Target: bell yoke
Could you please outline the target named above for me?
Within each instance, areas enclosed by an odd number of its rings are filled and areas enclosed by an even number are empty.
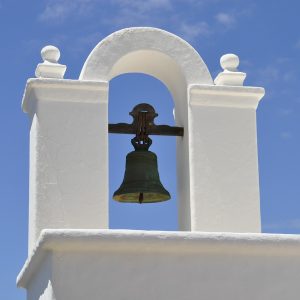
[[[147,203],[160,202],[168,200],[171,198],[169,192],[165,189],[160,181],[157,162],[157,157],[155,153],[149,151],[152,141],[149,135],[183,136],[183,127],[174,127],[166,125],[158,125],[154,124],[154,118],[158,116],[153,107],[146,103],[142,103],[135,106],[130,114],[133,118],[133,124],[122,123],[114,124],[109,124],[109,133],[134,134],[136,135],[131,141],[132,144],[135,150],[127,154],[126,159],[126,166],[124,178],[122,184],[113,194],[113,199],[120,202],[137,203]]]

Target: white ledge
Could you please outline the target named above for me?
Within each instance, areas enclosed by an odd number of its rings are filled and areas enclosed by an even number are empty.
[[[250,256],[259,256],[263,255],[274,256],[300,256],[300,235],[263,234],[241,233],[221,233],[187,232],[149,231],[121,230],[62,230],[47,229],[42,231],[35,248],[23,267],[17,279],[17,285],[20,287],[26,287],[32,275],[38,267],[47,253],[54,251],[73,251],[126,252],[151,253],[156,252],[160,253],[164,252],[173,253],[225,253]]]
[[[102,81],[76,80],[67,79],[45,78],[31,78],[27,80],[25,89],[22,100],[22,108],[24,112],[28,113],[30,110],[30,101],[36,101],[37,97],[41,96],[44,98],[48,98],[52,95],[49,90],[53,91],[55,101],[66,101],[66,97],[60,99],[59,90],[64,95],[67,89],[69,94],[71,90],[74,91],[76,96],[77,91],[88,91],[92,92],[106,91],[108,87],[108,82]],[[79,99],[67,97],[69,101],[77,102]],[[81,98],[81,101],[87,101],[87,99]],[[97,97],[99,102],[100,97]]]
[[[261,87],[241,86],[236,86],[214,85],[200,85],[190,85],[190,105],[211,106],[227,107],[246,108],[252,108],[256,109],[260,100],[261,100],[265,93],[265,89]]]

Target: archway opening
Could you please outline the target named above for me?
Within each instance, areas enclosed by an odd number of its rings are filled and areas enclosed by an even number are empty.
[[[175,35],[160,29],[148,27],[138,27],[136,28],[126,28],[113,33],[97,44],[88,57],[83,67],[79,78],[80,80],[101,81],[108,82],[120,75],[130,73],[138,73],[147,74],[153,76],[162,82],[169,90],[174,100],[176,125],[184,128],[184,136],[181,138],[177,138],[176,148],[177,154],[177,168],[179,171],[177,175],[179,207],[179,224],[180,230],[191,230],[190,181],[189,116],[189,88],[195,84],[214,84],[207,67],[195,49],[185,41]],[[121,225],[116,227],[112,213],[112,219],[110,223],[112,228],[119,227],[117,228],[128,227]],[[123,110],[127,113],[132,109],[132,105]],[[106,151],[103,155],[103,159],[106,159]],[[158,229],[152,226],[146,228],[153,229]],[[132,87],[139,85],[136,81]],[[155,109],[160,113],[160,107]],[[125,89],[129,91],[129,84]],[[125,166],[125,160],[121,163]]]
[[[176,137],[151,136],[153,143],[150,150],[156,153],[158,158],[158,165],[161,182],[171,194],[171,200],[159,203],[145,204],[120,203],[112,200],[112,194],[119,186],[123,179],[125,168],[125,160],[126,156],[133,148],[130,142],[132,135],[109,134],[109,228],[128,229],[159,230],[178,230],[178,213],[176,179]],[[173,113],[174,105],[171,94],[162,82],[151,76],[139,73],[121,74],[110,81],[109,96],[109,123],[117,123],[121,122],[132,123],[132,117],[128,114],[136,104],[144,102],[151,104],[159,115],[155,120],[156,124],[162,124],[175,125]]]

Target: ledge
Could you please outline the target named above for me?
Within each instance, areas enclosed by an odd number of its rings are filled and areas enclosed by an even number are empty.
[[[213,85],[192,85],[189,87],[190,93],[190,105],[195,106],[214,106],[223,107],[246,108],[252,108],[256,109],[259,102],[265,94],[265,90],[261,87],[241,86],[235,86]]]
[[[25,89],[22,100],[22,107],[23,111],[27,113],[30,112],[30,103],[31,99],[36,102],[36,98],[45,98],[49,99],[54,96],[48,93],[51,89],[54,93],[56,101],[72,101],[71,95],[70,91],[75,91],[75,95],[80,91],[87,91],[91,92],[106,91],[108,88],[108,82],[102,81],[80,80],[63,79],[45,78],[29,78],[26,84]],[[82,102],[86,102],[89,100],[85,98],[80,98]],[[78,102],[77,97],[73,98],[73,102]],[[58,96],[62,95],[66,96],[62,98]],[[61,94],[57,91],[63,92]],[[68,90],[68,93],[65,91]]]
[[[146,254],[150,252],[167,253],[184,253],[188,254],[195,253],[212,253],[244,255],[249,256],[300,256],[300,235],[261,234],[241,233],[221,233],[187,232],[147,231],[123,230],[66,230],[64,229],[58,230],[47,229],[42,231],[35,248],[25,263],[17,279],[17,285],[20,287],[26,287],[32,275],[38,267],[47,253],[57,251],[64,251],[69,252],[76,251],[87,252],[91,251],[108,252],[137,252]]]

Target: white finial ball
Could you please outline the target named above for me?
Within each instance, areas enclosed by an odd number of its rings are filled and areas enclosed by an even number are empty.
[[[237,55],[233,54],[224,54],[220,59],[220,64],[223,69],[223,70],[236,71],[238,66],[239,66],[239,57]]]
[[[41,50],[41,56],[43,60],[43,61],[47,61],[53,63],[57,63],[60,57],[60,52],[58,48],[54,46],[50,45],[46,46]]]

